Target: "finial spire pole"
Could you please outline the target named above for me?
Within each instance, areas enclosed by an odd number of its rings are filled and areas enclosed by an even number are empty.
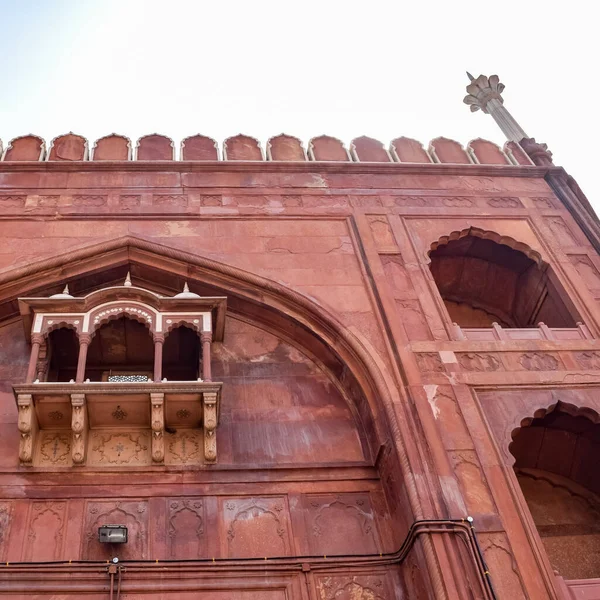
[[[519,142],[523,139],[529,137],[526,133],[503,105],[503,99],[501,94],[505,87],[499,80],[498,75],[492,75],[489,78],[483,75],[475,78],[467,72],[471,82],[466,88],[468,94],[464,99],[464,103],[469,105],[472,112],[479,110],[491,115],[509,141]]]

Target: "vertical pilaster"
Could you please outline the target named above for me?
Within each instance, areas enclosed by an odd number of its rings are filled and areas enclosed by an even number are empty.
[[[43,336],[40,334],[32,334],[32,346],[28,368],[26,376],[26,383],[32,383],[36,374],[37,369],[37,365],[40,352],[40,348],[44,340]]]
[[[212,381],[211,366],[211,351],[212,333],[209,331],[203,331],[201,335],[202,351],[202,377],[205,382],[209,382]]]
[[[153,333],[154,349],[154,381],[159,383],[162,379],[162,367],[163,353],[164,335],[161,333]]]
[[[91,341],[91,336],[87,333],[83,333],[79,335],[79,351],[77,367],[76,378],[76,383],[81,383],[84,381],[88,348]]]

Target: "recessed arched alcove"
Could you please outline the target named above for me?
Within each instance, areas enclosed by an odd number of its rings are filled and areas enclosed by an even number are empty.
[[[200,339],[198,333],[190,328],[182,325],[174,328],[168,334],[164,343],[162,369],[162,376],[170,381],[192,381],[200,377]]]
[[[491,327],[494,322],[508,328],[523,328],[536,327],[540,321],[551,327],[575,327],[579,317],[552,269],[535,250],[506,236],[475,228],[469,228],[443,237],[432,245],[429,253],[431,273],[452,321],[465,328]]]
[[[128,317],[122,317],[110,320],[98,328],[95,332],[88,350],[85,374],[85,378],[91,381],[118,381],[122,378],[152,378],[154,355],[154,345],[148,328],[142,323]]]
[[[549,409],[543,409],[532,418],[525,420],[520,428],[514,431],[510,450],[515,459],[514,470],[553,569],[566,579],[600,578],[600,482],[597,476],[600,459],[600,420],[594,411],[577,409],[573,406],[559,402]]]
[[[78,358],[79,344],[75,330],[71,328],[61,327],[49,332],[47,339],[48,367],[47,380],[51,381],[66,382],[75,379]]]

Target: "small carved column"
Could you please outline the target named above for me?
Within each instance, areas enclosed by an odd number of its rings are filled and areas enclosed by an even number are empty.
[[[152,438],[152,445],[151,449],[153,462],[158,463],[163,463],[165,454],[164,447],[164,393],[151,393],[151,416]]]
[[[153,333],[154,349],[154,381],[159,383],[162,379],[162,364],[163,354],[164,334],[160,333]]]
[[[33,460],[33,455],[38,428],[38,423],[32,396],[31,394],[19,394],[17,398],[18,410],[18,429],[20,433],[19,452],[19,458],[21,463],[27,465],[31,465]]]
[[[81,465],[85,464],[86,451],[87,447],[88,429],[88,420],[87,407],[85,399],[85,394],[81,393],[71,394],[72,416],[71,429],[72,427],[72,460],[74,465]]]
[[[201,335],[202,351],[202,379],[206,382],[212,382],[211,367],[211,349],[212,333],[209,331],[203,331]]]
[[[32,346],[28,368],[26,376],[26,383],[32,383],[36,374],[37,369],[37,365],[40,352],[40,348],[44,340],[43,336],[40,334],[33,334],[31,340],[32,338]]]
[[[40,347],[40,349],[36,368],[36,372],[35,379],[40,381],[44,381],[46,380],[49,363],[48,358],[48,343],[46,339]]]
[[[79,335],[79,351],[77,367],[76,378],[76,383],[81,383],[84,381],[86,364],[87,354],[88,348],[91,341],[91,335],[87,333],[83,333]]]
[[[216,438],[217,416],[217,392],[203,392],[203,416],[204,438],[204,455],[206,462],[212,463],[216,462],[217,456],[217,443]]]

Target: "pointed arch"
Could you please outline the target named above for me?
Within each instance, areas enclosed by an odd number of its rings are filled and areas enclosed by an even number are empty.
[[[0,274],[0,315],[6,314],[16,297],[39,293],[41,280],[49,287],[69,280],[73,294],[81,295],[110,282],[122,281],[123,274],[130,268],[169,275],[173,283],[171,289],[159,288],[158,292],[167,293],[179,290],[186,279],[202,291],[208,287],[228,296],[229,302],[228,310],[274,331],[287,341],[306,350],[314,361],[333,377],[349,403],[368,440],[368,454],[373,459],[381,445],[390,435],[387,425],[381,415],[383,408],[381,399],[390,395],[381,371],[367,349],[354,334],[326,309],[299,293],[276,282],[229,265],[162,245],[133,235],[90,245]],[[75,286],[91,273],[89,288],[79,289]],[[109,273],[107,283],[98,284],[99,271]]]

